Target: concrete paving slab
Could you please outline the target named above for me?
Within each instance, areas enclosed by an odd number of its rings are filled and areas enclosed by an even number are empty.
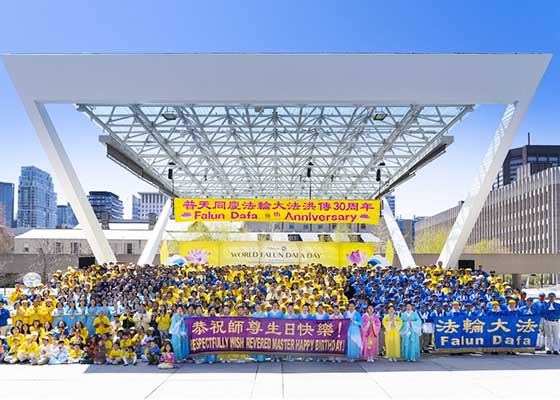
[[[392,363],[382,360],[371,363],[322,363],[316,362],[224,364],[203,365],[185,364],[175,370],[159,370],[153,366],[141,365],[125,367],[121,366],[69,365],[58,366],[0,365],[0,399],[66,399],[71,398],[104,400],[115,399],[245,399],[249,400],[262,399],[287,400],[312,399],[468,399],[472,400],[491,399],[551,398],[560,392],[560,357],[541,354],[527,355],[426,355],[417,363],[400,362]]]

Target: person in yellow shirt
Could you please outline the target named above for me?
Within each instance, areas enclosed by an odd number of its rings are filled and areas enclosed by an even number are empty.
[[[384,316],[383,321],[383,326],[385,330],[385,338],[386,358],[390,361],[397,361],[401,354],[400,331],[402,325],[402,321],[400,317],[396,314],[393,306],[391,305],[388,310],[388,313]]]
[[[168,337],[168,332],[170,327],[171,321],[171,316],[169,312],[167,312],[167,308],[163,306],[160,309],[156,319],[157,326],[162,342]]]
[[[106,316],[104,312],[100,310],[98,313],[98,317],[95,318],[93,325],[95,329],[96,334],[99,335],[106,334],[110,333],[111,329],[110,319]]]
[[[14,304],[18,301],[24,296],[24,292],[21,284],[20,283],[16,283],[15,285],[15,289],[10,293],[9,300],[9,304]]]
[[[38,313],[39,319],[42,325],[43,325],[47,322],[53,323],[54,319],[53,315],[52,314],[55,309],[54,303],[52,299],[48,298],[44,303],[45,304],[40,305],[38,309]]]
[[[37,342],[38,334],[37,332],[34,332],[29,335],[27,335],[24,342],[18,347],[17,352],[17,360],[20,362],[30,361],[32,363],[38,358],[39,352],[39,347]]]
[[[68,353],[68,364],[75,364],[80,363],[80,362],[83,358],[84,353],[82,349],[81,348],[79,343],[74,343]]]
[[[107,362],[108,364],[117,365],[121,363],[123,358],[123,352],[120,348],[119,344],[118,343],[114,343],[112,348],[109,353],[107,357]]]
[[[135,365],[137,364],[137,356],[132,346],[127,346],[122,359],[124,365],[126,366],[130,364]]]

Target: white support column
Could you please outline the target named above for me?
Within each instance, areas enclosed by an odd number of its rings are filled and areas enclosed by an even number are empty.
[[[116,258],[91,207],[74,169],[58,135],[44,104],[29,101],[24,103],[27,112],[53,168],[55,175],[61,184],[76,217],[83,229],[87,240],[98,263],[116,263]]]
[[[452,268],[456,267],[460,256],[482,209],[505,157],[513,142],[519,126],[527,110],[529,101],[522,103],[518,102],[508,105],[503,115],[492,142],[484,157],[474,182],[467,195],[438,260],[443,266]]]
[[[385,197],[382,198],[382,210],[384,219],[389,232],[390,237],[393,243],[393,246],[399,258],[401,266],[403,268],[417,265],[416,264],[399,227],[394,217],[390,207]]]
[[[151,264],[160,246],[168,221],[171,214],[172,206],[172,199],[167,199],[158,218],[151,235],[145,246],[139,259],[138,260],[137,265]]]

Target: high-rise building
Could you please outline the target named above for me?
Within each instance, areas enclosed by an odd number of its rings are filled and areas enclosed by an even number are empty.
[[[466,252],[476,250],[477,245],[483,245],[494,253],[535,254],[560,254],[560,226],[558,222],[560,211],[560,168],[554,167],[539,171],[529,163],[517,168],[515,175],[515,180],[490,192],[472,231],[468,240]],[[434,235],[439,232],[450,232],[462,206],[460,202],[457,206],[430,217],[425,218],[416,224],[416,239],[422,235]]]
[[[131,213],[131,219],[134,220],[140,220],[140,209],[141,201],[139,196],[133,195],[132,194],[131,203],[132,210]]]
[[[70,204],[65,205],[57,205],[57,228],[63,229],[75,227],[78,223],[78,222],[72,209]]]
[[[17,224],[18,227],[34,228],[55,228],[57,221],[57,197],[50,174],[34,166],[26,166],[21,168],[21,174],[19,178]]]
[[[10,228],[15,227],[14,216],[14,184],[10,183],[0,182],[0,224]]]
[[[385,197],[393,214],[394,217],[396,214],[396,206],[395,197],[393,194],[389,194],[385,196]]]
[[[119,196],[111,192],[105,191],[90,191],[88,197],[89,202],[92,207],[95,214],[100,221],[103,214],[107,214],[109,220],[119,220],[123,219],[123,203],[120,199]]]
[[[421,221],[425,217],[415,217],[411,219],[397,218],[396,221],[407,244],[410,249],[414,248],[415,235],[416,227],[417,222]]]
[[[510,150],[506,156],[492,189],[494,189],[505,186],[517,180],[517,169],[523,165],[531,164],[531,173],[535,173],[551,167],[558,167],[560,164],[560,146],[550,145],[528,145]]]
[[[148,220],[148,216],[153,213],[159,216],[167,199],[167,197],[161,193],[157,192],[139,192],[140,198],[140,210],[139,214],[140,220]]]

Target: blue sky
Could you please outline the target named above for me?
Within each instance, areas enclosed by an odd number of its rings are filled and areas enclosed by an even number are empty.
[[[560,144],[556,117],[560,109],[560,1],[554,1],[401,1],[256,1],[101,1],[89,2],[67,1],[18,1],[0,2],[0,53],[68,53],[217,52],[399,52],[552,53],[554,57],[518,134],[516,145],[525,144],[527,131],[532,131],[532,142],[536,144]],[[455,142],[444,156],[418,173],[417,177],[397,189],[397,215],[429,215],[454,205],[464,197],[495,129],[503,108],[495,106],[482,106],[453,131]],[[53,119],[86,190],[110,189],[128,200],[132,193],[151,188],[105,158],[103,146],[97,142],[98,129],[69,106],[51,107]],[[50,172],[50,167],[4,68],[0,64],[0,181],[17,182],[20,166],[33,164]],[[60,203],[66,200],[55,178]]]

